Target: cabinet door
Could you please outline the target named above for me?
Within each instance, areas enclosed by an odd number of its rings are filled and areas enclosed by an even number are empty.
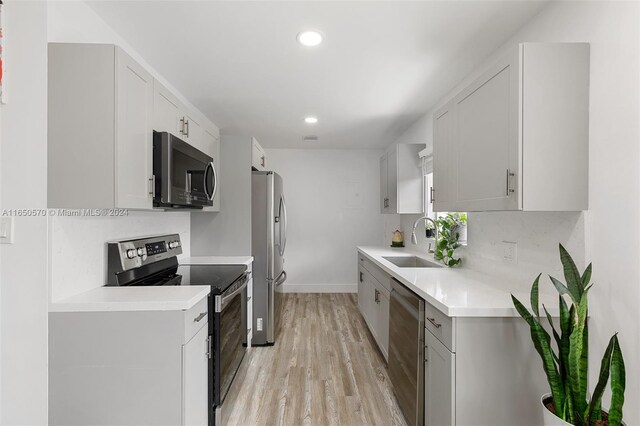
[[[453,103],[449,103],[439,110],[434,114],[433,165],[433,191],[430,195],[433,209],[434,212],[443,211],[457,211],[456,203],[457,199],[457,157],[455,143],[455,111]]]
[[[398,211],[398,163],[397,147],[394,147],[394,149],[388,153],[387,166],[387,176],[388,200],[388,213],[396,214]]]
[[[377,333],[378,343],[385,359],[388,361],[389,333],[389,298],[385,292],[378,292],[377,303]]]
[[[182,398],[182,424],[186,426],[206,426],[208,422],[208,328],[206,324],[198,332],[189,342],[182,347],[182,387],[183,391]]]
[[[360,311],[366,320],[366,300],[365,302],[366,294],[364,276],[363,268],[359,265],[358,272],[358,306]]]
[[[266,155],[263,149],[254,138],[252,141],[252,167],[259,171],[266,171]]]
[[[177,98],[166,88],[156,80],[154,80],[153,116],[153,130],[161,132],[168,132],[181,138],[179,123],[180,117],[181,105]]]
[[[455,397],[454,393],[455,375],[455,355],[446,348],[428,329],[425,329],[425,342],[426,346],[425,361],[425,426],[446,426],[455,424]]]
[[[121,208],[144,209],[152,208],[151,180],[152,176],[152,127],[153,93],[153,78],[137,63],[120,49],[117,49],[116,84],[116,107],[117,111],[116,132],[116,170],[115,177],[116,183],[115,206]]]
[[[388,213],[389,209],[389,203],[388,180],[388,157],[386,153],[380,158],[380,197],[381,213]]]
[[[362,281],[359,281],[358,292],[358,301],[359,307],[364,318],[371,333],[377,342],[377,309],[375,299],[375,287],[373,283],[374,278],[368,272],[366,269],[360,268],[360,277]]]
[[[457,209],[462,211],[485,210],[518,210],[518,196],[515,192],[516,184],[515,180],[519,178],[519,156],[521,139],[518,132],[520,116],[519,99],[520,76],[519,69],[519,52],[515,51],[462,92],[454,99],[456,111],[457,191]]]

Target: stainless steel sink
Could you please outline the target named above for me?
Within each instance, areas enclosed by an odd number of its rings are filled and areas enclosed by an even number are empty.
[[[441,267],[435,263],[419,257],[415,256],[383,256],[384,259],[401,268],[424,268]]]

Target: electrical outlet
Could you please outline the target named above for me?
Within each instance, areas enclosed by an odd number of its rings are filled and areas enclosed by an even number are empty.
[[[14,217],[2,217],[0,220],[0,244],[13,244],[14,240]]]
[[[502,255],[503,261],[509,263],[513,263],[513,264],[517,263],[517,242],[502,241]]]
[[[257,331],[262,331],[263,329],[263,318],[257,318],[257,327],[256,325]]]

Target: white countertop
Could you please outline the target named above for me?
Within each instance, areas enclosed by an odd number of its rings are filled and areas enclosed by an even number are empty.
[[[155,311],[188,310],[209,294],[210,286],[150,286],[148,287],[99,287],[53,303],[49,304],[49,312],[133,311]]]
[[[440,265],[437,261],[424,255],[419,255],[406,249],[396,249],[380,247],[358,247],[358,251],[363,254],[374,263],[449,317],[519,317],[510,297],[512,292],[529,310],[530,292],[533,279],[529,282],[518,282],[502,277],[489,275],[462,267],[400,268],[383,258],[383,256],[417,256]],[[544,303],[552,316],[558,316],[558,294],[540,292],[540,304]]]
[[[193,257],[188,257],[180,260],[180,264],[203,265],[201,264],[222,265],[226,264],[237,265],[245,265],[250,266],[254,260],[252,256],[195,256]]]

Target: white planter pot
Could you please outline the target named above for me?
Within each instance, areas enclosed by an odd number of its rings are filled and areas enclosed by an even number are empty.
[[[544,400],[551,397],[551,393],[547,393],[542,396],[540,400],[542,406],[543,414],[543,422],[544,426],[572,426],[571,424],[565,421],[558,417],[550,411],[547,408],[544,404]]]
[[[561,419],[547,409],[547,408],[544,404],[544,400],[551,397],[551,393],[547,393],[542,396],[540,401],[542,406],[543,414],[543,422],[544,426],[573,426],[572,424],[565,421]],[[620,423],[624,426],[626,426],[625,422]]]

